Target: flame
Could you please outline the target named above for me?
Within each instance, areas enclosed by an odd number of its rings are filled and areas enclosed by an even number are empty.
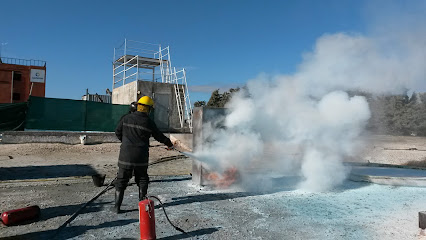
[[[240,176],[236,167],[234,166],[228,168],[222,173],[224,174],[220,174],[216,172],[212,172],[207,174],[206,179],[207,180],[211,182],[218,188],[227,188],[239,180]]]

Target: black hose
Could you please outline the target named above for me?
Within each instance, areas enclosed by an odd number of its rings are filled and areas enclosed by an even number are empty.
[[[106,188],[105,188],[91,199],[82,206],[66,221],[56,230],[53,236],[55,236],[63,229],[72,221],[76,218],[79,214],[87,205],[91,203],[95,200],[100,196],[106,192],[111,189],[110,187],[114,182],[117,178],[116,176],[107,186]]]
[[[75,219],[84,208],[95,200],[100,196],[112,188],[109,188],[114,182],[117,178],[116,176],[107,186],[106,188],[105,188],[91,199],[82,206],[66,221],[58,228],[57,229],[54,234],[53,237],[60,233],[67,225]],[[161,158],[158,160],[149,164],[148,165],[148,166],[168,161],[175,160],[182,158],[186,158],[187,157],[183,155],[179,155],[177,156],[165,157]],[[177,230],[187,234],[190,236],[192,236],[181,229],[173,225],[169,219],[166,213],[161,201],[157,197],[153,196],[149,196],[156,199],[160,202],[161,206],[162,207],[167,219],[172,226]]]
[[[169,218],[166,212],[162,202],[161,201],[158,197],[154,196],[150,196],[152,195],[148,196],[145,197],[149,198],[153,198],[159,201],[159,202],[167,220],[176,230],[188,235],[188,236],[193,237],[195,237],[186,232],[182,229],[173,224]]]
[[[187,156],[183,155],[177,155],[175,156],[165,157],[161,158],[158,160],[154,162],[149,163],[148,166],[150,166],[156,164],[165,162],[170,161],[181,159],[189,158]]]

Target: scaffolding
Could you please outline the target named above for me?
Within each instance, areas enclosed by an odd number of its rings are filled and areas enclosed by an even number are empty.
[[[172,84],[174,89],[180,124],[181,128],[189,127],[192,133],[192,107],[190,101],[186,77],[186,71],[184,68],[177,70],[171,65],[170,46],[162,48],[162,45],[124,39],[126,40],[117,48],[114,48],[113,69],[113,82],[112,89],[134,81],[148,81]],[[159,71],[155,72],[159,67]]]

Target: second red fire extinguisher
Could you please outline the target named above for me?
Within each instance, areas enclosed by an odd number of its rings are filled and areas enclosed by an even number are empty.
[[[17,209],[4,212],[1,215],[1,219],[4,224],[8,226],[11,225],[15,225],[25,221],[31,220],[39,217],[40,215],[40,208],[37,206],[31,206],[25,208]]]

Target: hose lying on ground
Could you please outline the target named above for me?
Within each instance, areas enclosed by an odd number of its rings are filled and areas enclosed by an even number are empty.
[[[66,221],[56,230],[53,236],[56,236],[61,230],[65,228],[67,224],[68,224],[75,219],[84,208],[110,189],[113,189],[109,187],[114,183],[114,182],[117,178],[116,176],[107,186],[106,188],[105,188],[91,199],[82,206]]]
[[[111,186],[117,178],[116,176],[104,189],[83,205],[66,221],[58,228],[57,229],[54,234],[53,237],[60,233],[65,227],[77,217],[84,208],[109,190],[113,188]],[[179,159],[184,158],[188,158],[184,155],[178,155],[176,156],[164,157],[154,162],[148,164],[148,166],[160,163]],[[160,202],[161,206],[162,207],[167,219],[172,226],[177,230],[187,234],[190,235],[181,229],[173,225],[169,219],[161,202],[158,198],[154,196],[149,196],[156,199]]]
[[[155,196],[150,195],[145,197],[149,198],[153,198],[159,201],[160,205],[163,210],[164,213],[167,220],[170,224],[171,225],[178,231],[182,232],[182,233],[186,234],[192,238],[193,236],[190,234],[186,232],[182,229],[174,225],[169,218],[167,214],[163,205],[163,204],[159,198]]]
[[[174,160],[189,158],[187,156],[183,155],[175,155],[177,156],[172,156],[160,158],[159,160],[149,163],[148,166],[149,166],[160,163]]]

